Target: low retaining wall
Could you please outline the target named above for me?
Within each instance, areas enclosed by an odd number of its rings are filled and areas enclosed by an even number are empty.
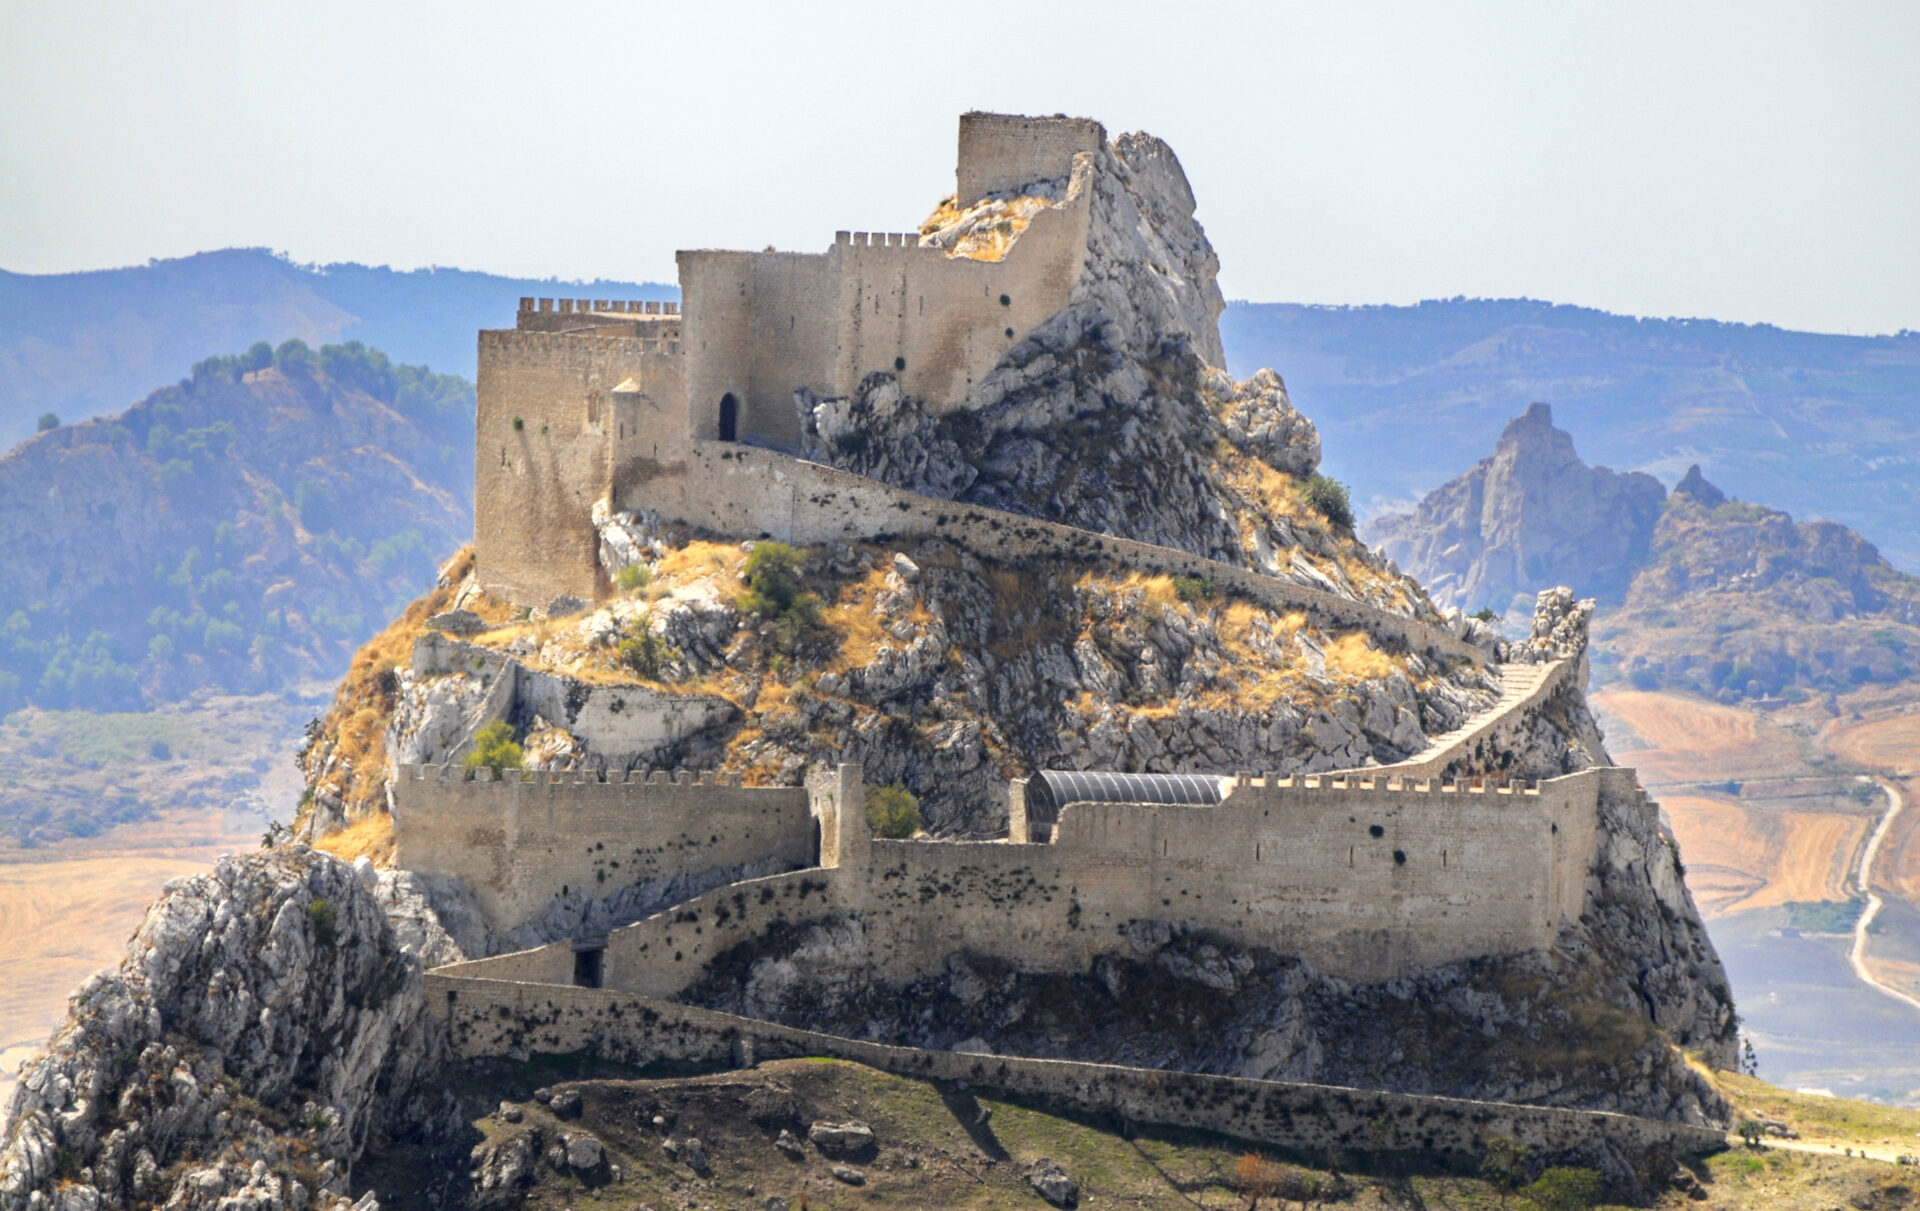
[[[620,508],[650,508],[663,517],[728,535],[769,537],[800,544],[866,541],[889,536],[942,537],[956,540],[977,555],[1007,559],[1047,556],[1079,557],[1157,573],[1201,577],[1274,607],[1304,610],[1324,626],[1353,628],[1428,656],[1487,664],[1487,652],[1427,623],[1299,583],[1179,550],[902,490],[876,480],[757,447],[696,440],[689,455],[686,473],[634,486],[635,500],[617,502]]]
[[[668,1002],[608,991],[428,974],[428,1006],[445,1023],[454,1054],[467,1059],[587,1052],[623,1062],[747,1066],[768,1059],[823,1056],[854,1061],[897,1074],[974,1084],[1074,1111],[1132,1122],[1206,1130],[1312,1155],[1419,1153],[1472,1161],[1492,1138],[1510,1138],[1540,1156],[1592,1155],[1597,1144],[1638,1169],[1650,1157],[1694,1155],[1725,1147],[1724,1131],[1603,1112],[1539,1107],[1067,1061],[922,1050],[857,1041]]]

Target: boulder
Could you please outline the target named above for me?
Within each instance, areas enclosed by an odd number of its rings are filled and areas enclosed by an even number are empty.
[[[813,1123],[809,1128],[808,1139],[821,1151],[830,1155],[854,1155],[873,1147],[875,1140],[874,1132],[867,1123],[857,1120],[833,1121],[821,1120]]]
[[[1060,1165],[1049,1158],[1041,1158],[1028,1172],[1028,1180],[1035,1190],[1050,1203],[1058,1207],[1067,1208],[1077,1205],[1078,1185]]]

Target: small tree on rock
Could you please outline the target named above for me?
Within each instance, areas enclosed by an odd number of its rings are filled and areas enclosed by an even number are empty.
[[[498,776],[507,769],[518,770],[524,767],[523,749],[513,740],[513,730],[505,720],[497,719],[488,723],[475,734],[472,751],[465,758],[465,769],[489,768]]]

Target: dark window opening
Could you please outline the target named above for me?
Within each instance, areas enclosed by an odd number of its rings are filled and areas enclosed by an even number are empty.
[[[999,298],[1000,305],[1004,306],[1010,306],[1010,297],[1003,293]]]
[[[1382,826],[1376,824],[1369,827],[1369,833],[1371,837],[1378,838],[1384,836],[1384,830]]]
[[[906,367],[906,361],[903,356],[894,358],[894,367],[896,371],[904,371]]]
[[[1013,338],[1014,334],[1014,330],[1008,327],[1005,331],[1005,336],[1009,339]]]
[[[1393,856],[1396,865],[1405,865],[1407,858],[1404,851],[1395,849]]]
[[[726,442],[733,442],[737,440],[738,413],[738,401],[732,393],[725,393],[720,402],[718,432],[719,440]]]
[[[574,952],[574,967],[573,982],[575,986],[584,988],[597,989],[602,987],[604,950],[598,949],[584,949]]]

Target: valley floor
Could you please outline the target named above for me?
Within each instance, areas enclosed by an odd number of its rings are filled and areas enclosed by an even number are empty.
[[[300,793],[300,778],[291,760],[300,705],[269,699],[224,699],[176,712],[110,716],[21,712],[0,723],[0,766],[9,769],[9,797],[27,802],[64,777],[91,789],[87,794],[131,797],[158,814],[98,832],[30,846],[0,843],[0,948],[6,978],[0,980],[0,1119],[5,1113],[20,1063],[41,1049],[64,1017],[70,993],[92,972],[119,963],[129,937],[168,879],[204,870],[219,854],[259,846],[267,809],[289,818]],[[164,735],[178,752],[162,762],[147,751],[154,735]],[[129,734],[138,737],[137,751],[125,751]]]
[[[1920,996],[1920,831],[1912,805],[1920,789],[1920,686],[1869,689],[1840,700],[1837,715],[1815,702],[1772,709],[1716,704],[1678,695],[1613,689],[1592,696],[1616,760],[1639,768],[1643,783],[1660,800],[1680,842],[1688,880],[1733,982],[1735,996],[1764,1073],[1775,1083],[1920,1106],[1920,1011],[1906,998]],[[1882,906],[1867,920],[1868,890]],[[1896,795],[1909,806],[1888,818]],[[1858,957],[1871,982],[1855,969],[1856,933]]]

